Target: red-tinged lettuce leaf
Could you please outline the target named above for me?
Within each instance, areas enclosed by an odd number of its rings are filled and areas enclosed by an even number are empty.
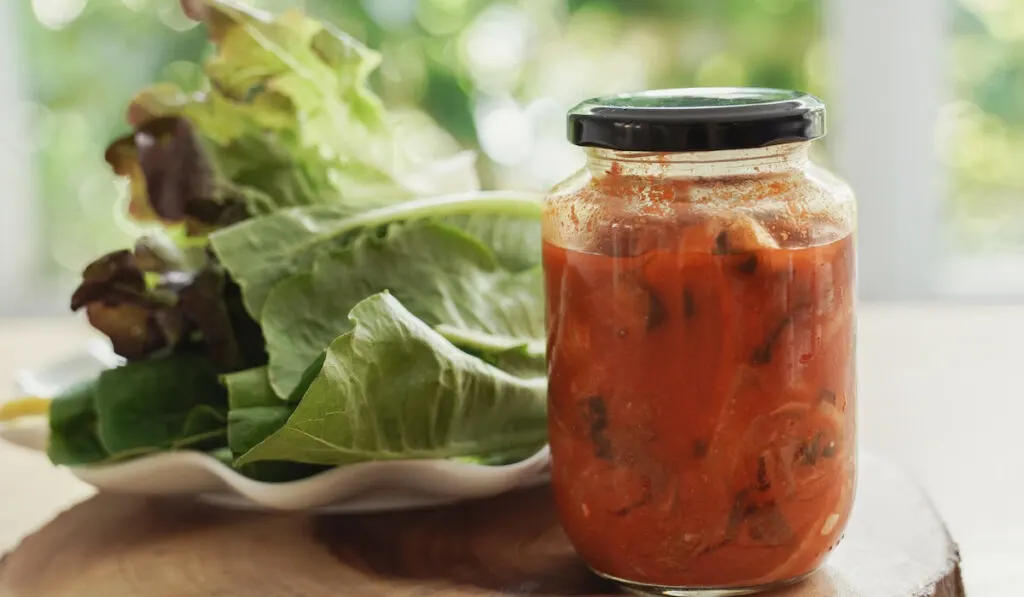
[[[160,354],[200,344],[211,363],[220,371],[232,371],[261,364],[265,359],[262,336],[258,326],[245,314],[238,289],[202,248],[188,253],[168,241],[159,242],[160,237],[143,237],[133,251],[119,251],[100,258],[85,268],[82,282],[72,297],[72,310],[85,309],[91,324],[110,338],[115,352],[131,361],[139,361]]]
[[[73,294],[71,301],[71,310],[76,310],[104,296],[125,300],[146,294],[146,284],[144,274],[136,265],[134,256],[131,251],[121,250],[106,255],[88,265],[83,272],[83,281]]]
[[[148,287],[144,273],[138,266],[132,252],[125,250],[106,255],[88,265],[83,272],[83,280],[72,296],[71,305],[72,311],[84,308],[91,325],[110,338],[115,352],[128,359],[138,359],[181,342],[187,333],[185,322],[173,309],[173,298]]]
[[[131,178],[129,213],[138,220],[159,220],[167,224],[184,223],[186,231],[191,235],[200,235],[237,222],[249,217],[245,196],[228,182],[219,178],[215,167],[197,134],[188,120],[178,117],[163,117],[150,120],[139,126],[133,134],[115,141],[106,151],[106,159],[116,173]]]

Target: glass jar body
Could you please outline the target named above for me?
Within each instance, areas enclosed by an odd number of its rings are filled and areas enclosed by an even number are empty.
[[[656,154],[588,149],[588,167],[554,189],[544,204],[544,256],[548,317],[549,429],[553,463],[553,486],[561,522],[576,549],[595,571],[633,587],[675,594],[686,591],[740,594],[794,581],[816,569],[839,540],[850,512],[855,486],[855,205],[848,186],[807,161],[807,142],[751,150]]]

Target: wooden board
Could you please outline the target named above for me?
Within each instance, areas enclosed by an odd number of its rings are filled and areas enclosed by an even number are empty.
[[[616,589],[591,574],[576,557],[557,524],[546,487],[473,503],[418,512],[354,516],[272,515],[231,511],[191,502],[108,495],[95,496],[60,515],[0,562],[0,594],[4,597],[347,597],[351,596],[412,597],[482,597],[498,595],[609,595]],[[862,461],[858,501],[847,536],[826,567],[805,582],[775,594],[788,597],[963,597],[957,549],[925,496],[901,471],[870,456]]]

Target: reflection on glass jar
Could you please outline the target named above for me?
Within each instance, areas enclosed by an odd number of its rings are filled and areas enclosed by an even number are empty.
[[[714,89],[646,93],[585,102],[570,114],[570,139],[589,148],[586,168],[556,188],[545,202],[544,257],[548,312],[549,418],[554,488],[561,522],[578,552],[595,571],[635,588],[668,594],[753,592],[799,579],[817,568],[841,537],[851,506],[855,487],[854,354],[855,313],[854,198],[846,185],[808,161],[808,143],[824,133],[824,107],[811,96],[774,90]]]

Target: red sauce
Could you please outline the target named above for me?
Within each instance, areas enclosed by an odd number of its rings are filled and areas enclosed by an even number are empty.
[[[854,246],[850,237],[825,245],[799,249],[733,247],[722,225],[694,224],[643,244],[653,249],[609,255],[577,252],[546,243],[544,253],[548,302],[549,410],[554,489],[562,525],[585,561],[599,573],[636,583],[678,587],[732,587],[762,585],[796,578],[814,570],[840,538],[851,508],[854,489]]]

